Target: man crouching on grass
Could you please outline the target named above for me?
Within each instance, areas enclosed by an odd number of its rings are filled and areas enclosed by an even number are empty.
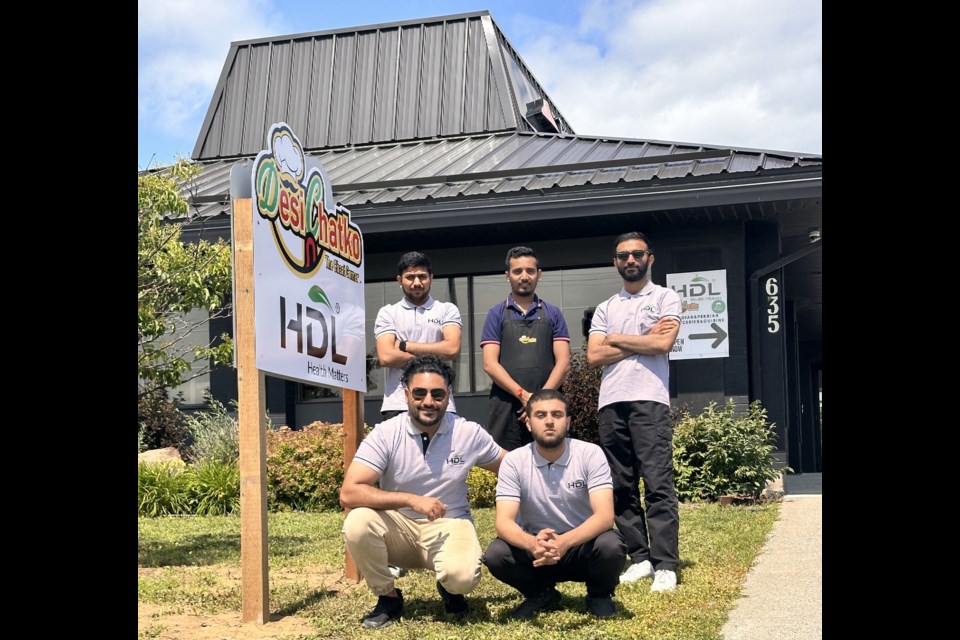
[[[469,508],[466,479],[473,465],[497,473],[505,452],[479,424],[446,412],[455,376],[450,365],[435,355],[419,355],[405,365],[401,375],[408,411],[378,424],[360,444],[345,476],[340,495],[341,506],[350,510],[342,527],[346,546],[372,592],[379,597],[376,606],[362,619],[363,628],[381,628],[402,617],[403,598],[388,567],[432,570],[437,576],[437,587],[447,613],[461,619],[470,612],[465,596],[475,588],[481,578],[481,548]]]
[[[600,618],[616,615],[618,609],[612,599],[626,556],[626,545],[620,533],[614,529],[614,508],[611,472],[606,457],[598,445],[567,437],[570,421],[566,398],[556,390],[543,389],[532,394],[526,405],[526,422],[535,442],[509,452],[503,460],[496,489],[496,538],[486,550],[483,560],[493,576],[520,591],[526,599],[509,616],[514,620],[532,619],[538,612],[558,608],[562,594],[554,588],[557,582],[584,582],[586,589],[586,609]]]

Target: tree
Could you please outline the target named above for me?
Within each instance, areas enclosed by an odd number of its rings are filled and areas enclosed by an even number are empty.
[[[226,333],[214,340],[208,340],[208,321],[227,316],[231,313],[229,301],[232,287],[232,265],[230,245],[222,240],[184,243],[180,237],[190,207],[182,195],[200,169],[185,159],[180,159],[170,167],[138,174],[138,358],[139,398],[159,389],[167,389],[204,374],[214,365],[232,362],[233,341]],[[190,319],[187,314],[196,308],[209,311],[201,320]],[[198,336],[203,336],[200,347],[192,345]]]

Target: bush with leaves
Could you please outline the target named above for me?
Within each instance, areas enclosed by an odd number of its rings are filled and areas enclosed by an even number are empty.
[[[151,463],[138,462],[138,515],[149,517],[190,513],[190,501],[187,487],[188,477],[185,473],[185,468],[182,462]]]
[[[495,506],[497,476],[498,475],[477,467],[472,467],[467,478],[467,488],[468,502],[472,508],[487,508]]]
[[[192,444],[185,453],[185,458],[192,462],[211,460],[223,463],[236,463],[239,459],[239,424],[226,407],[207,392],[204,398],[209,409],[186,417],[185,424],[192,438]],[[230,404],[236,411],[236,401]]]
[[[190,512],[199,515],[226,515],[240,512],[240,475],[239,466],[236,461],[229,462],[210,458],[202,460],[197,464],[190,467],[184,472],[189,503]]]
[[[597,405],[601,376],[601,368],[592,368],[587,364],[585,348],[571,356],[571,367],[563,386],[563,393],[567,400],[571,421],[569,436],[588,442],[599,444],[598,425],[598,409]]]
[[[327,423],[318,421],[305,426],[300,430],[292,430],[287,427],[267,431],[267,447],[268,504],[271,510],[310,510],[319,511],[340,509],[339,494],[344,474],[344,425],[340,423]]]
[[[169,400],[166,390],[158,388],[138,398],[138,439],[142,451],[170,447],[174,447],[180,450],[190,435],[186,425],[186,417],[178,408],[176,402]]]
[[[751,403],[747,413],[736,415],[732,399],[720,408],[712,401],[699,416],[692,416],[686,410],[675,413],[673,445],[673,460],[678,498],[684,501],[715,500],[724,495],[759,497],[768,481],[777,478],[784,469],[776,467],[774,455],[776,436],[772,423],[768,423],[766,411],[757,400]]]

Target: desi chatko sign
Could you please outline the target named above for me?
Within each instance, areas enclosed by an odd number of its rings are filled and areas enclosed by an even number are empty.
[[[367,392],[365,359],[364,264],[363,238],[348,209],[335,203],[329,178],[321,164],[305,156],[299,139],[285,122],[273,124],[267,134],[267,148],[258,154],[252,171],[254,279],[257,367],[265,372],[309,384]]]

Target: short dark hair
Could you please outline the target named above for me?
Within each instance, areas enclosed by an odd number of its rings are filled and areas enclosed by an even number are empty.
[[[536,263],[537,269],[540,269],[539,261],[535,253],[531,248],[524,246],[518,246],[510,249],[507,253],[505,261],[505,266],[509,271],[511,259],[514,259],[524,257],[533,257]]]
[[[408,384],[409,380],[416,374],[421,373],[434,373],[443,376],[448,387],[452,387],[455,379],[455,373],[452,367],[448,362],[433,354],[422,354],[416,356],[405,365],[402,369],[401,378],[401,383],[405,388]]]
[[[429,257],[422,253],[415,251],[405,253],[401,256],[398,265],[398,275],[402,275],[405,270],[414,267],[422,267],[426,268],[427,272],[432,275],[432,263]]]
[[[569,404],[566,398],[559,390],[545,388],[532,393],[525,406],[525,411],[529,416],[531,413],[532,405],[536,402],[546,400],[560,400],[564,405],[565,412],[569,414]]]
[[[647,250],[649,254],[653,255],[653,249],[652,244],[648,238],[643,233],[637,232],[627,232],[617,237],[614,244],[615,252],[618,245],[629,240],[637,240],[645,242],[647,246]]]

